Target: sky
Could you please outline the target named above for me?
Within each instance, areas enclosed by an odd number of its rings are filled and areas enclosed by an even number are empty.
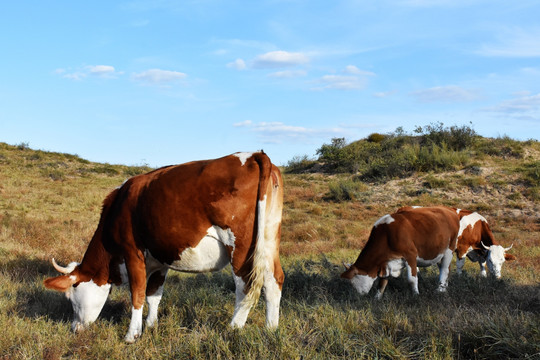
[[[442,122],[445,126],[468,125],[484,137],[508,136],[518,140],[540,139],[540,1],[463,0],[268,0],[252,1],[206,0],[46,1],[30,0],[3,2],[0,8],[0,142],[16,145],[24,143],[33,149],[75,154],[88,160],[113,164],[161,166],[224,156],[233,152],[264,150],[277,165],[285,165],[296,156],[316,157],[316,150],[333,138],[345,138],[349,143],[375,133],[389,133],[400,127],[411,134],[416,127]]]

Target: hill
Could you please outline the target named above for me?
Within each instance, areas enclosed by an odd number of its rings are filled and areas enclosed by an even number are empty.
[[[519,142],[509,139],[478,138],[464,149],[468,160],[447,168],[416,170],[375,179],[363,177],[359,166],[351,171],[298,172],[292,165],[284,169],[285,199],[282,239],[282,260],[286,276],[283,294],[280,329],[277,333],[264,330],[264,303],[253,310],[246,329],[232,332],[227,326],[234,307],[234,283],[229,273],[195,275],[174,273],[169,276],[160,312],[160,328],[145,333],[135,345],[127,346],[120,341],[127,327],[131,307],[126,289],[115,289],[97,323],[82,333],[70,334],[71,309],[63,296],[42,288],[43,278],[55,274],[49,261],[54,256],[61,264],[80,260],[97,225],[103,198],[127,178],[150,168],[92,163],[73,155],[32,150],[25,144],[15,145],[0,144],[0,327],[11,329],[0,338],[0,358],[20,359],[33,358],[262,358],[526,358],[539,353],[540,291],[538,276],[540,269],[540,202],[538,198],[540,146],[537,141]],[[477,210],[488,219],[496,237],[506,246],[514,244],[512,252],[519,260],[503,265],[503,281],[479,278],[476,264],[466,263],[466,275],[459,279],[452,270],[448,295],[435,294],[436,269],[428,269],[420,274],[420,297],[411,297],[405,279],[392,279],[382,302],[377,302],[371,297],[359,297],[348,283],[339,279],[342,261],[353,261],[366,240],[372,225],[380,216],[404,205],[428,205],[441,204]],[[340,149],[362,148],[368,140],[364,139],[351,146],[345,143]],[[313,161],[321,170],[325,165],[322,158]]]

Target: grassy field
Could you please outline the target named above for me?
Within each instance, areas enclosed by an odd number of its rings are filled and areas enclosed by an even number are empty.
[[[229,270],[217,273],[193,275],[170,272],[160,310],[158,327],[144,332],[142,338],[130,346],[122,342],[129,324],[131,306],[128,289],[115,287],[97,322],[81,333],[70,332],[71,306],[63,295],[46,289],[42,286],[43,279],[56,274],[49,261],[53,256],[62,264],[80,260],[96,227],[104,197],[127,178],[149,168],[91,163],[74,155],[34,151],[25,144],[13,146],[0,143],[0,330],[0,359],[232,359],[362,359],[477,359],[540,358],[540,201],[529,178],[538,179],[540,145],[534,142],[524,146],[520,157],[487,155],[474,159],[474,172],[470,168],[439,173],[424,173],[378,183],[359,183],[348,175],[284,174],[285,197],[281,255],[285,276],[279,330],[270,332],[264,328],[264,300],[252,310],[245,329],[233,330],[228,327],[234,308],[234,283]],[[353,262],[367,238],[372,225],[379,217],[404,205],[428,205],[442,204],[477,210],[488,219],[496,237],[505,246],[514,245],[511,251],[519,260],[504,264],[502,280],[480,278],[477,264],[466,263],[464,276],[457,277],[453,264],[447,294],[436,293],[437,273],[433,267],[421,271],[419,283],[420,296],[412,296],[404,278],[391,279],[383,299],[377,302],[372,295],[360,298],[348,282],[341,280],[342,261]]]

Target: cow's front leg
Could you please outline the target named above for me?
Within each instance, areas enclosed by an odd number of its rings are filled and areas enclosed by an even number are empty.
[[[142,324],[143,306],[145,298],[146,284],[146,269],[143,252],[137,251],[137,253],[126,256],[126,268],[128,273],[129,279],[132,302],[132,315],[130,325],[127,333],[125,337],[125,341],[132,344],[142,333]]]
[[[146,296],[146,300],[148,304],[149,309],[148,314],[146,321],[146,327],[151,328],[155,326],[157,322],[158,314],[158,310],[159,304],[163,294],[164,282],[165,281],[168,269],[164,268],[160,270],[153,273],[149,278],[147,282]]]
[[[448,279],[450,266],[453,255],[453,254],[452,250],[448,249],[446,249],[444,254],[443,257],[438,265],[439,265],[440,276],[439,277],[439,284],[438,291],[441,292],[446,292],[447,287],[448,283]]]
[[[487,277],[486,264],[486,262],[481,260],[477,261],[479,262],[481,276],[486,277]]]
[[[384,293],[386,287],[388,283],[388,277],[384,277],[386,278],[379,278],[378,290],[375,296],[376,299],[379,300],[381,299]]]
[[[407,278],[410,285],[413,293],[414,295],[418,295],[419,294],[418,285],[418,275],[417,277],[418,271],[416,257],[412,258],[406,259]]]
[[[243,281],[242,277],[238,276],[233,273],[236,290],[235,289],[236,296],[235,309],[232,320],[230,325],[234,328],[242,328],[245,324],[250,310],[252,306],[251,302],[245,301],[246,295],[244,291],[245,286],[245,282]]]
[[[461,275],[462,273],[465,262],[465,257],[461,258],[458,257],[456,261],[456,271],[458,275]]]

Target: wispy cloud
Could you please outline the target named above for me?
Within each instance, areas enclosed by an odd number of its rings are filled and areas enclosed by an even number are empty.
[[[276,51],[272,51],[264,54],[258,55],[253,61],[253,67],[259,69],[278,68],[289,67],[306,64],[310,61],[308,56],[302,53],[298,52]]]
[[[476,100],[480,98],[479,94],[477,92],[453,85],[447,86],[440,86],[422,90],[416,91],[410,94],[418,101],[426,103],[437,102],[467,102]]]
[[[303,70],[287,70],[283,71],[280,71],[269,74],[268,76],[274,78],[279,78],[283,79],[292,78],[303,77],[307,75],[307,71]]]
[[[341,72],[341,74],[329,74],[323,76],[317,80],[318,86],[313,87],[312,90],[320,91],[329,89],[338,90],[360,90],[365,88],[368,82],[368,78],[376,75],[375,73],[362,70],[353,65],[347,65]]]
[[[131,76],[134,80],[149,84],[160,85],[168,84],[179,81],[184,80],[187,76],[187,74],[181,72],[158,69],[150,69],[139,73],[135,73]]]
[[[55,70],[55,73],[65,78],[78,81],[90,76],[94,77],[107,78],[114,78],[124,73],[116,71],[116,70],[113,66],[107,65],[89,65],[75,70],[71,69],[67,69],[61,68]]]
[[[515,58],[536,57],[540,57],[540,28],[527,29],[517,28],[510,29],[505,29],[498,37],[497,41],[487,44],[481,46],[476,53],[483,56],[494,57],[510,57]]]
[[[523,96],[517,98],[504,101],[495,106],[490,108],[486,108],[485,111],[491,112],[506,116],[513,116],[518,115],[522,117],[534,117],[538,121],[540,121],[540,92],[539,94]]]
[[[244,70],[248,67],[247,66],[244,60],[239,58],[234,61],[227,64],[227,67],[230,68],[238,70]]]
[[[314,138],[324,139],[331,135],[341,136],[347,131],[340,128],[327,128],[321,129],[298,126],[288,125],[282,122],[261,122],[255,123],[250,120],[245,121],[233,124],[233,126],[239,128],[243,127],[254,133],[265,143],[272,143],[277,144],[289,141],[295,141],[312,142]]]

